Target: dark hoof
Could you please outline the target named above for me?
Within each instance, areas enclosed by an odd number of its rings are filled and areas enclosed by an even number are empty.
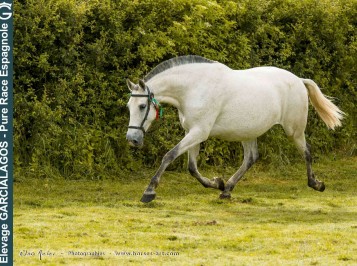
[[[322,192],[325,190],[325,186],[324,182],[316,180],[313,184],[309,183],[308,185],[315,190]]]
[[[154,200],[156,196],[156,194],[154,193],[150,194],[146,194],[144,193],[141,199],[141,202],[146,203],[148,203]]]
[[[229,194],[222,192],[219,197],[221,199],[230,199],[231,198],[231,194]]]
[[[223,179],[219,177],[215,177],[214,180],[214,181],[216,184],[218,189],[222,191],[226,190],[225,189],[225,185]]]
[[[324,182],[317,182],[317,186],[316,190],[322,192],[325,190],[325,186]]]

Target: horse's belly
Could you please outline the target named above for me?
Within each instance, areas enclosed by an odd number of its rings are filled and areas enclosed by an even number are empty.
[[[280,112],[276,109],[265,110],[264,112],[260,112],[253,108],[249,111],[245,110],[244,112],[237,111],[233,113],[229,113],[218,117],[211,131],[210,136],[219,138],[224,140],[233,141],[242,141],[247,140],[254,139],[260,136],[270,129],[273,126],[280,123]]]
[[[215,137],[223,140],[230,141],[241,141],[255,139],[263,134],[270,129],[273,125],[278,124],[276,123],[272,123],[264,127],[250,127],[246,125],[243,125],[239,128],[234,128],[228,127],[224,128],[218,125],[213,127],[213,128],[210,134],[211,137]]]

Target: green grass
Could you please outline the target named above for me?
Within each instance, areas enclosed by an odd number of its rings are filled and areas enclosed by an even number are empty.
[[[119,177],[115,180],[95,181],[73,181],[42,179],[22,179],[15,183],[15,221],[15,265],[198,265],[357,265],[357,157],[332,161],[324,160],[313,165],[319,179],[325,180],[326,188],[325,192],[321,193],[308,188],[303,164],[292,165],[266,170],[264,165],[258,165],[249,171],[233,192],[231,200],[218,200],[219,191],[204,188],[187,173],[168,172],[164,174],[154,202],[147,204],[139,202],[143,191],[147,185],[154,169]],[[102,252],[97,256],[72,255],[70,252]],[[220,173],[213,170],[204,172],[206,176],[212,177]],[[116,256],[115,252],[136,252],[136,255],[121,254]],[[52,252],[53,256],[39,255],[41,249],[43,253]],[[156,252],[166,252],[159,256]]]

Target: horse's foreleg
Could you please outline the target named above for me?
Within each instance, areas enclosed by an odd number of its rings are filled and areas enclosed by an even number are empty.
[[[223,181],[222,178],[214,178],[213,180],[209,180],[208,178],[202,176],[199,172],[197,166],[197,157],[199,153],[200,145],[201,144],[197,144],[197,145],[188,150],[188,167],[190,174],[198,180],[204,187],[209,188],[207,187],[212,188],[219,189],[223,191],[225,186]]]
[[[244,150],[244,158],[243,162],[241,166],[238,170],[227,182],[225,186],[225,190],[220,194],[220,198],[222,199],[231,197],[231,192],[234,188],[238,181],[242,178],[245,173],[257,160],[259,156],[258,151],[257,144],[257,140],[255,139],[256,140],[242,142]]]
[[[169,164],[173,161],[179,156],[193,147],[206,140],[209,134],[205,134],[199,127],[195,129],[191,129],[183,139],[171,150],[163,157],[162,162],[159,168],[155,174],[152,178],[149,185],[145,191],[141,200],[142,202],[146,203],[151,201],[155,199],[156,194],[155,189],[159,184],[160,178]]]
[[[159,168],[155,174],[152,178],[150,183],[146,190],[145,191],[140,201],[146,203],[150,202],[155,199],[156,195],[155,189],[159,184],[160,178],[163,173],[169,164],[180,155],[179,152],[179,148],[180,150],[179,144],[178,144],[163,157],[162,162]]]

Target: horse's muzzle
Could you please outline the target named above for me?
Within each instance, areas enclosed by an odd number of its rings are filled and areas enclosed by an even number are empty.
[[[143,134],[131,134],[127,133],[126,138],[128,140],[129,144],[130,145],[134,147],[139,147],[143,146]]]

